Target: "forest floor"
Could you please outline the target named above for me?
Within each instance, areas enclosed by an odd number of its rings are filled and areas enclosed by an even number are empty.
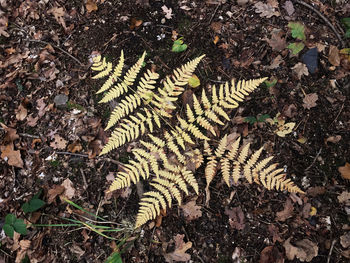
[[[19,1],[1,0],[0,5],[0,113],[0,262],[104,262],[114,252],[115,262],[275,262],[350,262],[350,164],[350,58],[345,49],[350,47],[350,40],[345,38],[346,26],[340,21],[350,15],[350,4],[345,1],[306,0],[302,1],[210,0],[155,1],[149,0],[125,1],[101,0],[74,1],[56,0]],[[100,97],[95,94],[102,82],[91,78],[91,56],[97,52],[116,63],[122,49],[125,55],[125,64],[130,68],[146,50],[146,67],[153,67],[162,77],[171,74],[173,69],[202,54],[206,55],[195,72],[201,83],[197,88],[188,87],[178,102],[180,109],[193,93],[200,94],[201,89],[224,81],[268,77],[267,81],[231,113],[232,121],[219,130],[220,134],[239,134],[256,150],[262,146],[286,171],[288,176],[306,193],[302,195],[263,190],[259,185],[241,184],[229,189],[217,175],[209,188],[211,195],[207,205],[203,169],[198,169],[199,195],[192,194],[184,200],[187,210],[175,203],[159,221],[146,223],[142,228],[132,231],[140,197],[135,186],[111,194],[106,191],[121,163],[127,161],[132,144],[98,157],[102,147],[107,141],[111,131],[104,131],[110,112],[108,105],[98,103]],[[171,52],[175,39],[182,39],[188,48],[180,52]],[[97,226],[103,225],[121,231],[97,233]],[[95,218],[78,207],[100,216]],[[16,230],[11,238],[5,234],[11,232],[11,228]],[[67,203],[64,198],[69,199],[80,207]],[[119,250],[123,261],[118,260]]]

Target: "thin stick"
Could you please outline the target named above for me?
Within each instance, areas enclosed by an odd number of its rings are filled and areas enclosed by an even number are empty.
[[[336,240],[333,240],[331,246],[330,250],[328,255],[327,262],[328,263],[330,262],[331,256],[334,246],[336,242]]]
[[[55,48],[58,49],[65,54],[70,57],[74,60],[79,64],[82,66],[83,66],[85,65],[81,62],[75,57],[63,49],[56,45],[45,41],[39,40],[29,39],[28,41],[32,42],[43,43],[41,44],[51,45]]]
[[[319,11],[312,6],[308,4],[301,0],[295,0],[295,2],[308,8],[314,12],[321,18],[326,22],[326,23],[332,30],[334,32],[341,43],[341,46],[344,47],[345,47],[345,43],[342,39],[340,35],[335,28],[325,16]]]
[[[322,147],[318,152],[313,161],[311,164],[312,165],[308,165],[310,166],[306,168],[305,171],[305,172],[309,170],[314,164],[316,160],[320,154],[322,150]]]
[[[208,25],[210,25],[214,17],[215,16],[218,9],[221,5],[221,3],[219,3],[214,11],[214,12],[210,19],[208,23]]]
[[[19,136],[24,137],[32,138],[36,139],[40,139],[40,136],[28,134],[26,133],[18,133]],[[0,130],[6,130],[2,127],[0,127]]]

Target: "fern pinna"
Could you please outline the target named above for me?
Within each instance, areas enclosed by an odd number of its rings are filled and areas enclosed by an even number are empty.
[[[203,56],[198,57],[173,71],[172,75],[165,78],[160,87],[156,87],[159,74],[147,69],[140,78],[139,74],[145,59],[146,52],[140,58],[127,72],[123,75],[124,55],[122,51],[119,60],[115,67],[100,56],[96,56],[93,60],[92,70],[100,72],[93,79],[108,77],[97,93],[105,92],[101,102],[107,102],[118,99],[118,103],[113,110],[106,129],[116,126],[107,143],[102,150],[101,155],[136,139],[147,132],[148,136],[139,141],[140,146],[131,150],[135,158],[121,168],[109,189],[111,191],[123,188],[139,182],[141,178],[148,181],[153,190],[145,193],[140,202],[140,206],[135,225],[136,228],[157,217],[161,210],[171,206],[174,198],[180,205],[184,196],[189,194],[188,185],[198,194],[199,188],[194,172],[198,168],[205,162],[205,176],[208,187],[219,167],[227,186],[237,184],[240,178],[245,178],[250,184],[254,182],[270,190],[286,190],[290,192],[303,193],[290,179],[286,179],[283,169],[278,169],[277,164],[269,164],[273,157],[261,158],[262,148],[250,155],[249,148],[249,143],[240,148],[240,138],[229,143],[226,135],[221,138],[218,144],[213,144],[211,138],[216,135],[216,126],[221,126],[230,120],[229,113],[263,82],[266,78],[234,82],[209,87],[210,93],[203,89],[200,96],[193,95],[193,105],[186,104],[184,117],[180,114],[175,115],[177,125],[172,126],[165,120],[172,118],[179,95],[183,93],[188,82]],[[152,134],[156,127],[166,127],[164,133],[159,137]],[[215,146],[216,150],[211,149]]]

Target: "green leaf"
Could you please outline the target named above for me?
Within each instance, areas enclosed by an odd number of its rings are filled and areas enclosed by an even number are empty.
[[[25,224],[23,219],[16,219],[16,220],[13,225],[15,231],[23,235],[26,235],[27,233],[27,231],[26,224]]]
[[[341,21],[348,30],[350,27],[350,17],[346,18],[341,19]]]
[[[350,55],[350,48],[345,48],[343,49],[342,49],[338,52],[341,54]]]
[[[187,48],[187,44],[184,44],[182,38],[178,38],[180,39],[174,41],[172,48],[172,52],[176,52],[177,53],[185,51]]]
[[[43,200],[39,199],[31,199],[30,201],[22,205],[22,210],[26,213],[32,212],[36,211],[45,205],[45,202]]]
[[[117,252],[113,252],[106,260],[105,263],[123,263],[120,252],[119,251],[115,251]]]
[[[348,29],[345,34],[345,38],[350,38],[350,29]]]
[[[269,114],[266,114],[259,116],[257,120],[259,122],[265,122],[266,119],[271,118]]]
[[[293,55],[297,55],[305,46],[303,43],[299,42],[297,43],[290,43],[288,46],[289,49],[291,50]]]
[[[194,73],[190,79],[189,79],[188,83],[190,87],[195,88],[199,86],[200,85],[200,81],[198,77],[197,77]]]
[[[16,220],[16,219],[15,215],[11,214],[8,214],[5,218],[5,224],[7,224],[12,225]]]
[[[288,25],[289,28],[291,29],[292,37],[298,39],[302,40],[306,40],[305,33],[305,29],[304,25],[299,22],[289,22]]]
[[[3,225],[3,229],[5,233],[5,234],[11,238],[13,238],[14,234],[14,229],[11,225],[7,224],[5,224]]]
[[[267,80],[264,81],[264,83],[268,89],[269,88],[275,86],[277,82],[277,79],[275,78],[274,77],[271,81]]]
[[[257,119],[256,118],[252,116],[247,116],[249,117],[245,117],[244,120],[246,122],[250,124],[253,124],[257,122]]]

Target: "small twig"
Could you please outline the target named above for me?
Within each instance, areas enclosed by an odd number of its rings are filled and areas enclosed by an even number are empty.
[[[336,242],[336,240],[335,238],[332,242],[328,256],[327,261],[327,263],[329,263],[331,258],[331,256],[334,246]]]
[[[40,139],[40,136],[28,134],[26,133],[18,133],[19,136],[24,137],[32,138],[36,139]],[[2,127],[0,127],[0,130],[6,130]]]
[[[68,152],[55,152],[56,154],[63,155],[68,155],[77,156],[81,157],[88,158],[88,155],[87,154],[83,154]]]
[[[336,117],[329,126],[330,127],[335,121],[336,123],[336,121],[338,118],[344,107],[344,103],[343,103],[340,110],[339,111]]]
[[[27,41],[41,43],[43,44],[50,45],[59,50],[65,54],[70,57],[74,60],[79,64],[82,66],[83,66],[85,65],[81,62],[75,57],[63,49],[56,45],[42,40],[38,40],[30,39]]]
[[[80,168],[80,171],[82,175],[83,179],[84,186],[84,190],[85,190],[89,187],[88,186],[84,172],[82,168]]]
[[[343,40],[338,32],[335,28],[325,16],[319,11],[312,6],[308,4],[301,0],[295,0],[295,3],[297,3],[304,6],[308,8],[317,14],[319,17],[323,19],[325,23],[329,26],[336,35],[340,42],[342,47],[345,47],[345,44]]]
[[[309,170],[314,164],[316,160],[320,154],[322,150],[322,147],[318,152],[314,158],[313,163],[312,161],[311,165],[308,166],[305,170],[305,172]]]
[[[208,25],[210,25],[214,17],[215,16],[218,9],[221,5],[221,3],[219,3],[213,13],[208,23]]]

